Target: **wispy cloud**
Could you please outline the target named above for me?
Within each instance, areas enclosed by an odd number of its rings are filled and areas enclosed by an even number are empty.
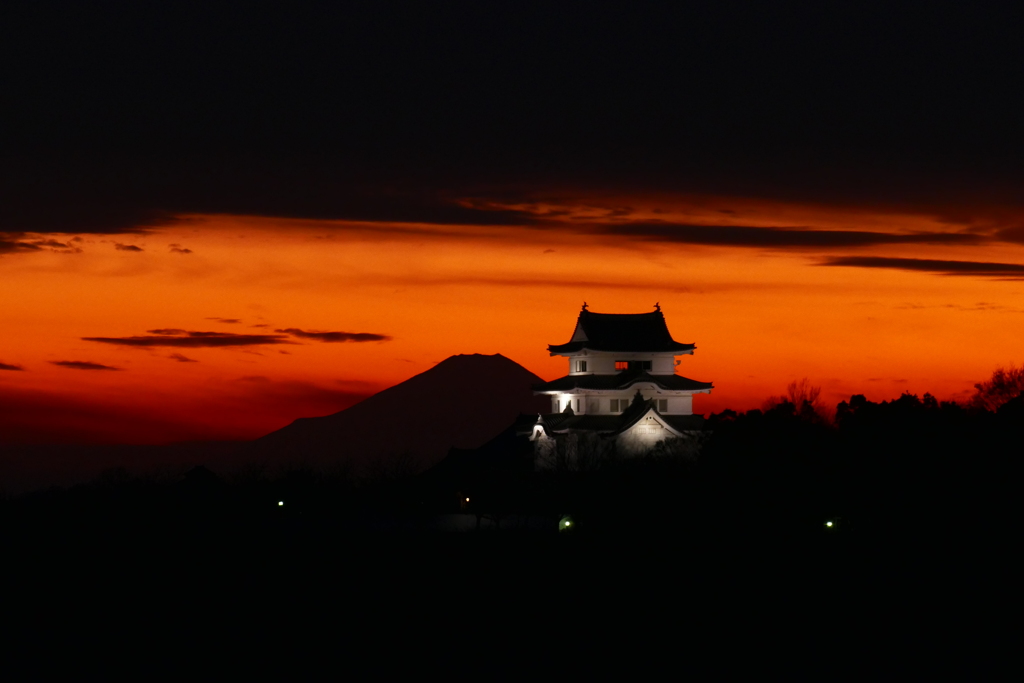
[[[135,245],[118,243],[114,243],[115,249],[121,251],[136,252],[140,252],[144,251],[142,248]]]
[[[227,324],[236,324],[241,323],[241,319],[234,318],[212,317],[206,317],[205,319],[219,322]]]
[[[1013,227],[1003,228],[996,233],[996,237],[1003,241],[1020,244],[1024,244],[1024,226],[1015,226]]]
[[[949,303],[928,305],[909,303],[903,304],[893,307],[898,310],[944,309],[948,309],[963,312],[987,312],[991,311],[1006,312],[1024,312],[1024,309],[1013,308],[1005,305],[988,302],[977,302],[973,304],[968,305]]]
[[[79,253],[83,250],[76,244],[81,239],[75,238],[62,242],[52,238],[34,239],[27,239],[25,233],[6,233],[0,232],[0,254],[33,253],[47,250],[62,253]]]
[[[22,366],[14,364],[9,364],[0,362],[0,370],[13,371],[24,371],[24,368]]]
[[[256,346],[294,343],[284,335],[237,334],[220,332],[192,331],[177,329],[154,329],[143,335],[124,337],[87,337],[81,338],[85,341],[132,347],[177,347],[188,348]]]
[[[121,368],[85,361],[49,361],[54,365],[65,368],[81,370],[95,370],[118,371],[122,370]]]
[[[0,254],[8,254],[40,251],[41,247],[31,243],[19,240],[18,235],[6,234],[0,233]]]
[[[980,261],[968,261],[862,256],[842,256],[840,257],[829,257],[817,264],[823,266],[872,268],[934,273],[952,276],[978,276],[1011,279],[1024,279],[1024,265],[1016,264]]]
[[[697,225],[655,222],[632,222],[619,224],[592,224],[586,228],[588,232],[654,241],[715,246],[770,248],[846,248],[899,244],[973,245],[988,241],[984,235],[952,232],[932,232],[898,233],[848,230],[824,230],[807,227],[773,227]]]
[[[33,245],[41,247],[48,247],[54,249],[67,249],[71,248],[71,244],[60,242],[54,239],[46,239],[42,240],[39,240],[32,243]]]
[[[300,338],[332,343],[345,342],[360,342],[387,341],[392,338],[386,335],[371,333],[332,332],[318,331],[306,331],[295,328],[287,328],[283,329],[276,329],[275,332],[291,335]]]
[[[168,358],[181,362],[194,363],[199,361],[189,358],[179,353],[173,353],[168,356]]]
[[[190,254],[194,252],[191,249],[183,247],[181,244],[173,243],[168,245],[171,253],[186,254]]]

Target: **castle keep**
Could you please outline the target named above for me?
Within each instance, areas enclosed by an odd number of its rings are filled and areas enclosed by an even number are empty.
[[[654,312],[635,314],[606,314],[590,312],[584,303],[570,341],[548,346],[549,354],[568,358],[568,375],[533,387],[535,393],[551,396],[551,413],[538,416],[530,438],[534,442],[538,467],[554,467],[558,457],[572,457],[581,440],[625,454],[643,454],[665,439],[690,435],[700,430],[704,419],[692,411],[693,394],[712,392],[713,385],[677,375],[678,356],[694,354],[695,345],[675,341],[670,334],[660,307],[656,303]]]

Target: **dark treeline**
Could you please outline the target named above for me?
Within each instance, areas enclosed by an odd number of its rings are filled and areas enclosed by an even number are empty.
[[[801,409],[786,401],[767,411],[751,411],[740,416],[730,411],[714,416],[708,425],[714,433],[699,462],[712,489],[726,501],[726,509],[745,509],[782,525],[813,517],[820,523],[838,516],[839,531],[883,542],[947,541],[990,538],[1008,527],[1021,471],[1019,453],[1024,431],[1024,398],[1018,397],[991,411],[938,401],[931,396],[904,395],[895,400],[875,403],[858,394],[838,405],[832,425],[806,404]]]
[[[617,656],[635,668],[638,651],[654,662],[696,657],[709,645],[802,647],[798,665],[807,666],[818,657],[847,666],[888,657],[922,656],[915,666],[964,664],[965,643],[995,647],[1006,635],[984,616],[1001,598],[1015,544],[1024,400],[1021,395],[991,410],[907,395],[880,404],[855,395],[826,420],[810,405],[776,402],[770,409],[714,414],[700,439],[667,444],[646,458],[624,458],[600,448],[558,471],[534,472],[530,443],[511,429],[478,450],[457,451],[426,473],[410,474],[399,456],[369,474],[256,468],[219,474],[199,466],[182,476],[144,477],[113,469],[89,484],[6,498],[0,507],[4,612],[21,625],[25,640],[52,648],[140,648],[165,661],[170,647],[184,664],[203,651],[257,665],[272,654],[301,650],[342,667],[386,667],[403,662],[380,652],[423,640],[462,663],[488,648],[532,662],[553,656],[575,668],[602,667]],[[480,532],[445,533],[435,521],[458,516]],[[229,644],[233,638],[264,651],[254,658]],[[621,647],[596,654],[593,647],[612,639]],[[558,532],[558,521],[569,517],[573,529]]]
[[[4,529],[7,534],[139,534],[208,532],[214,529],[314,528],[333,525],[352,531],[430,529],[414,520],[461,513],[485,519],[482,528],[516,529],[515,518],[575,516],[578,535],[678,533],[740,536],[752,539],[830,535],[872,538],[878,541],[979,538],[997,532],[1015,516],[1013,502],[1021,471],[1019,453],[1024,437],[1024,397],[1013,398],[993,410],[905,394],[898,399],[874,403],[859,394],[839,404],[832,419],[824,419],[809,401],[799,407],[785,400],[743,414],[728,410],[710,417],[704,433],[690,440],[667,442],[646,457],[621,457],[597,439],[580,439],[570,462],[563,458],[557,471],[535,472],[531,443],[511,429],[477,450],[452,452],[437,466],[421,474],[411,473],[400,454],[357,476],[350,470],[280,469],[252,466],[221,475],[199,466],[180,476],[133,476],[123,469],[111,469],[90,483],[6,498],[2,503]]]
[[[1024,435],[1024,397],[1016,397],[993,410],[905,394],[897,399],[875,403],[858,394],[839,404],[829,420],[808,401],[799,407],[784,399],[767,410],[754,410],[741,414],[728,410],[710,417],[701,438],[665,444],[646,458],[616,457],[615,452],[581,439],[574,460],[561,459],[563,472],[511,476],[511,461],[490,475],[478,462],[488,456],[497,464],[501,457],[485,448],[463,459],[477,458],[475,478],[468,467],[458,482],[463,490],[475,490],[481,505],[495,512],[514,512],[527,508],[579,517],[579,533],[640,536],[672,534],[705,541],[742,538],[746,542],[820,542],[822,537],[895,548],[964,543],[1002,545],[1016,518],[1016,498],[1023,468],[1018,455]]]

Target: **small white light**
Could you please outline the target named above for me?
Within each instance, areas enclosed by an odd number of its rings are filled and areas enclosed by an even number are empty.
[[[284,504],[284,502],[283,501],[279,501],[278,504],[278,506],[283,506]]]
[[[825,525],[830,528],[833,526],[833,522],[831,521],[827,521]]]
[[[571,526],[572,522],[570,521],[566,521],[565,524],[566,528],[567,527]]]
[[[465,502],[469,502],[470,500],[471,499],[467,497],[466,499],[465,497]]]

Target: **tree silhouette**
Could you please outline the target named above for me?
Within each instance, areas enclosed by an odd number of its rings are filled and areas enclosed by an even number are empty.
[[[795,380],[788,385],[785,395],[779,396],[770,396],[763,402],[762,411],[767,412],[778,409],[789,410],[784,404],[791,404],[793,412],[800,417],[811,421],[828,423],[832,422],[835,413],[827,406],[820,397],[821,387],[811,385],[809,379],[805,377],[800,380]]]
[[[976,390],[969,402],[971,407],[983,409],[994,412],[1002,405],[1019,396],[1024,390],[1024,366],[1018,367],[1012,364],[1007,368],[997,367],[988,380],[974,385]]]

